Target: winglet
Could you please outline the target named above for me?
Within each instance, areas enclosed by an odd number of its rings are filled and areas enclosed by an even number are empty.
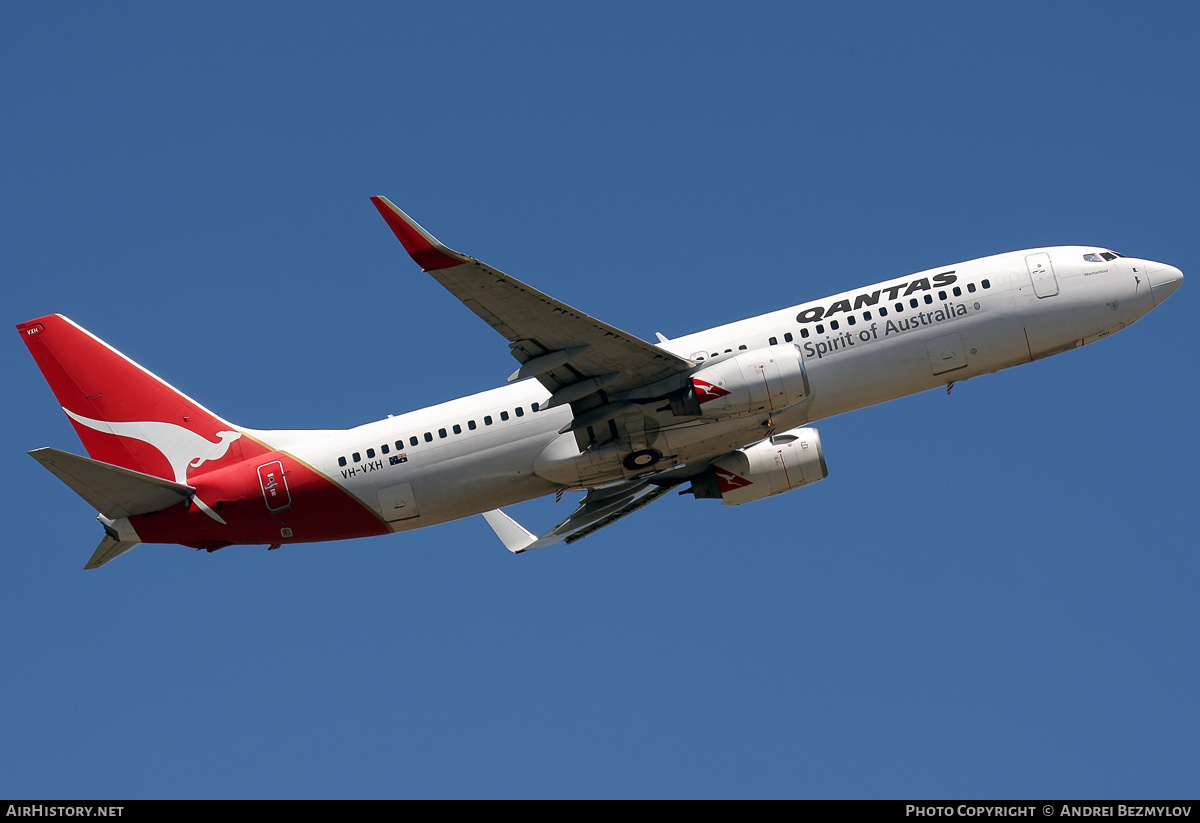
[[[537,537],[517,523],[501,510],[497,509],[482,513],[484,518],[508,550],[514,553],[521,553],[537,541]]]
[[[442,244],[384,196],[372,196],[370,199],[413,260],[426,271],[448,268],[468,262],[470,258],[455,252]]]

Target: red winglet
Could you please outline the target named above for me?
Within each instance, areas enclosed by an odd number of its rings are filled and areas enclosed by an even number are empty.
[[[443,245],[408,216],[384,197],[372,195],[371,200],[411,257],[426,271],[446,268],[462,264],[467,261]]]

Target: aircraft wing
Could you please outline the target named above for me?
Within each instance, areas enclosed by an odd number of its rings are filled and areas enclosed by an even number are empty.
[[[540,537],[526,530],[501,510],[497,509],[484,513],[484,517],[505,546],[515,554],[552,545],[560,542],[573,543],[647,505],[681,482],[682,478],[655,483],[644,480],[635,480],[600,489],[591,489],[574,512],[568,518]]]
[[[447,248],[383,196],[370,198],[413,260],[508,340],[513,355],[522,365],[508,380],[536,377],[552,396],[549,406],[570,403],[579,420],[582,413],[607,403],[597,397],[597,392],[615,393],[636,389],[691,370],[694,364],[590,316],[468,256]],[[600,414],[599,421],[622,412],[614,405],[611,415]]]
[[[540,537],[528,531],[500,509],[486,512],[482,515],[507,548],[515,554],[564,542],[569,544],[581,539],[651,503],[682,482],[692,479],[711,464],[711,459],[700,462],[667,470],[648,477],[635,479],[608,486],[591,488],[568,518]]]

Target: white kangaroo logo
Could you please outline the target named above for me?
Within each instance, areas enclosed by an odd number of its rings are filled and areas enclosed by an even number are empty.
[[[225,455],[233,442],[242,437],[242,433],[229,430],[217,432],[219,440],[215,443],[198,434],[178,425],[157,421],[111,422],[90,419],[76,414],[63,407],[66,414],[75,421],[94,430],[139,440],[158,450],[169,462],[176,482],[187,486],[187,468],[197,468],[206,461],[217,461]],[[224,520],[197,496],[193,495],[193,499],[199,508],[219,523],[226,524]]]

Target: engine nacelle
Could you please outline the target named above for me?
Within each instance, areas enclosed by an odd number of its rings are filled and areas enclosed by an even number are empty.
[[[804,399],[809,393],[808,379],[799,346],[792,344],[777,344],[766,348],[747,351],[699,370],[690,377],[698,406],[687,411],[709,417],[729,417],[766,411],[778,410]]]
[[[719,458],[702,474],[693,478],[691,492],[698,498],[722,499],[724,505],[738,505],[789,491],[822,480],[828,473],[818,431],[814,428],[796,428]]]

